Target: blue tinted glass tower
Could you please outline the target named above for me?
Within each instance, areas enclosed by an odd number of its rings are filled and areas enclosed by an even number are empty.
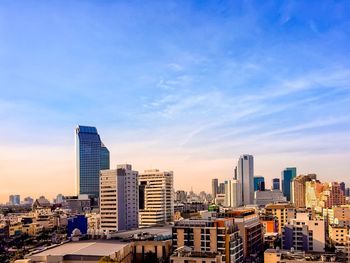
[[[292,180],[296,177],[296,168],[294,167],[290,168],[286,168],[283,172],[282,170],[282,189],[283,195],[287,198],[287,202],[291,200],[291,184]]]
[[[265,186],[264,181],[264,177],[260,176],[254,176],[254,191],[264,191],[265,189],[264,184]]]
[[[98,198],[99,194],[99,176],[100,170],[105,169],[109,169],[109,152],[107,148],[102,144],[100,137],[95,127],[83,126],[78,126],[76,129],[76,166],[77,188],[77,194],[88,194]]]

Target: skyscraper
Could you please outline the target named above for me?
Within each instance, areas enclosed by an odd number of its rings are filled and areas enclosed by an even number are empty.
[[[12,205],[20,205],[20,195],[10,195],[9,198],[9,204]]]
[[[344,182],[342,182],[339,184],[341,190],[345,196],[346,193],[346,186]]]
[[[258,191],[258,190],[262,191],[265,190],[264,177],[260,176],[254,176],[254,191]]]
[[[102,144],[100,137],[95,127],[83,126],[79,125],[76,129],[76,168],[77,190],[77,194],[89,194],[95,197],[99,197],[99,176],[100,170],[109,169],[109,152],[107,148]]]
[[[213,179],[212,180],[212,194],[214,200],[216,196],[216,195],[218,192],[218,180],[219,179],[215,178]]]
[[[127,230],[138,227],[138,201],[139,197],[138,186],[138,172],[132,170],[132,166],[128,164],[123,165],[117,165],[117,169],[111,170],[101,170],[100,175],[100,199],[101,229],[112,231],[116,231]]]
[[[291,184],[292,180],[296,177],[296,174],[297,172],[295,167],[291,167],[293,168],[287,168],[283,171],[282,172],[282,191],[284,195],[287,199],[287,201],[290,201],[291,199]]]
[[[241,184],[242,193],[242,205],[246,205],[253,204],[254,202],[254,162],[253,157],[254,156],[245,154],[245,155],[240,156],[237,166],[235,170],[236,178]]]
[[[273,178],[272,181],[272,190],[280,190],[280,179],[278,178]]]
[[[139,175],[139,193],[140,197],[139,208],[139,225],[142,227],[155,225],[173,221],[174,207],[173,180],[173,171],[166,171],[162,172],[157,169],[150,169],[152,170],[147,170],[140,174]]]

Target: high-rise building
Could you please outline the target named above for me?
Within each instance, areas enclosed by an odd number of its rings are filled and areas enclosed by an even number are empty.
[[[223,183],[219,183],[218,192],[218,194],[224,194],[225,192],[225,182],[221,182]]]
[[[213,179],[212,180],[212,194],[214,200],[216,196],[216,195],[218,192],[218,180],[219,179],[215,178]]]
[[[265,182],[264,177],[260,176],[254,176],[254,191],[264,191],[265,189]]]
[[[241,183],[242,195],[242,204],[245,205],[253,204],[254,202],[254,165],[253,157],[254,156],[245,154],[245,155],[240,156],[237,166],[235,170],[235,176],[237,180]]]
[[[77,189],[77,194],[87,194],[92,195],[95,197],[99,197],[99,176],[100,170],[109,169],[109,153],[108,149],[104,146],[97,131],[96,127],[82,126],[79,125],[76,129],[76,167]]]
[[[117,169],[111,170],[101,170],[100,175],[100,203],[101,225],[101,230],[116,231],[127,230],[138,227],[138,172],[132,170],[132,166],[128,164],[123,165],[117,165]]]
[[[272,181],[272,190],[280,190],[280,179],[278,178],[273,178]]]
[[[299,175],[295,178],[292,181],[292,190],[291,188],[292,195],[291,200],[293,204],[294,204],[296,208],[302,208],[306,207],[306,199],[305,201],[306,193],[306,182],[309,182],[313,180],[316,180],[316,174],[308,174],[306,175]]]
[[[226,218],[224,219],[194,220],[186,219],[175,222],[172,232],[173,234],[173,238],[172,242],[174,250],[185,246],[191,248],[192,252],[203,253],[203,254],[210,252],[223,254],[223,263],[234,262],[244,262],[243,251],[243,243],[238,230],[234,223],[232,218]],[[216,258],[209,260],[203,262],[212,262]],[[192,259],[187,262],[193,262],[193,259]]]
[[[345,196],[346,193],[346,186],[344,182],[342,182],[339,184],[341,190]]]
[[[282,172],[282,191],[285,196],[286,196],[288,202],[289,201],[291,200],[291,183],[292,181],[296,176],[297,171],[295,167],[291,167],[293,168],[287,168],[283,171]]]
[[[236,180],[229,180],[225,182],[225,200],[224,205],[228,207],[237,207],[241,206],[241,187],[240,183]]]
[[[20,195],[10,195],[9,198],[9,204],[12,205],[20,205]]]
[[[157,169],[153,169],[151,170],[147,170],[140,174],[139,175],[139,196],[140,194],[139,203],[139,225],[142,227],[155,225],[173,221],[174,207],[173,182],[173,171],[166,171],[162,172]]]

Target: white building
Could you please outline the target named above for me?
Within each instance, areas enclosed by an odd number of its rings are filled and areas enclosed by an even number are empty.
[[[138,227],[138,202],[139,198],[138,185],[138,172],[132,170],[132,166],[128,164],[123,165],[117,165],[117,169],[111,170],[100,170],[100,203],[101,225],[102,230],[114,231],[127,230]]]
[[[242,195],[242,205],[247,205],[254,204],[254,162],[253,157],[254,156],[245,154],[240,156],[237,166],[235,170],[235,179],[239,181],[241,183]]]
[[[264,206],[271,203],[275,203],[286,202],[287,200],[286,198],[280,190],[267,190],[265,191],[255,191],[254,195],[255,199],[255,204],[260,206]]]
[[[241,186],[238,180],[227,180],[229,181],[225,181],[225,200],[224,205],[228,207],[237,207],[241,206],[242,201],[241,199],[242,195],[241,190]]]
[[[139,222],[141,227],[149,226],[153,225],[162,224],[173,221],[174,207],[173,184],[173,171],[166,171],[162,172],[156,169],[151,170],[147,170],[143,173],[139,175],[139,183],[140,201]]]

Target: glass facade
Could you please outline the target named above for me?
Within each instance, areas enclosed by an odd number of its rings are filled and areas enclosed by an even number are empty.
[[[109,152],[107,148],[102,144],[100,137],[95,127],[81,126],[76,127],[76,154],[77,190],[78,194],[89,194],[95,197],[99,197],[99,173],[101,169],[109,169]]]
[[[272,179],[272,190],[280,190],[280,180],[279,178],[276,178]]]
[[[296,168],[294,167],[292,168],[286,168],[282,173],[282,191],[284,195],[287,199],[287,201],[290,201],[291,199],[291,184],[292,180],[296,177]]]
[[[265,189],[264,177],[260,176],[255,176],[254,179],[254,191],[259,191],[257,190],[264,191]]]

